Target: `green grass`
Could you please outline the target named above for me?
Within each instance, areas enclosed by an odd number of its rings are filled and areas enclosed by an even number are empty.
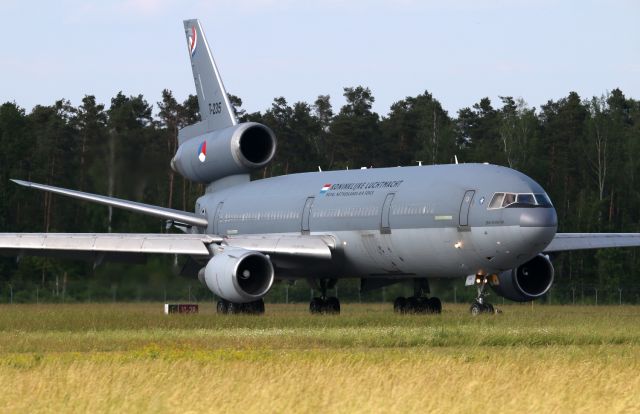
[[[444,412],[495,409],[506,412],[538,410],[575,412],[601,408],[611,412],[640,408],[640,375],[640,307],[624,306],[619,307],[514,305],[502,306],[504,314],[470,317],[467,306],[446,304],[442,315],[394,315],[390,305],[368,304],[344,304],[341,316],[310,315],[305,305],[269,305],[265,316],[215,315],[212,304],[206,302],[198,315],[164,315],[159,304],[0,305],[0,407],[9,407],[8,411],[51,411],[68,408],[73,411],[195,411],[268,412],[329,410],[346,412],[419,411],[429,410]]]

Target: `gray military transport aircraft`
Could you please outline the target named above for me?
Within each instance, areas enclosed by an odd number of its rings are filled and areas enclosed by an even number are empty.
[[[363,292],[400,282],[413,282],[414,296],[395,299],[394,309],[399,312],[440,313],[441,301],[429,296],[429,278],[466,278],[467,284],[477,286],[477,297],[470,309],[472,314],[495,311],[485,299],[487,284],[499,295],[514,301],[530,301],[545,295],[554,281],[554,269],[548,254],[562,251],[640,245],[640,234],[577,234],[557,233],[557,213],[543,188],[528,176],[508,168],[485,164],[458,164],[301,173],[251,181],[249,172],[266,167],[276,152],[276,138],[271,129],[258,123],[237,121],[198,19],[186,21],[184,25],[202,121],[179,131],[179,147],[170,167],[191,181],[206,184],[206,193],[197,200],[194,213],[17,180],[12,181],[24,186],[167,219],[167,223],[183,232],[175,234],[118,234],[0,233],[0,250],[15,255],[41,255],[90,259],[97,265],[106,260],[129,260],[145,254],[188,255],[183,274],[196,275],[219,299],[217,309],[219,313],[264,312],[263,299],[275,281],[305,280],[321,294],[310,302],[311,313],[338,313],[341,305],[336,297],[327,297],[327,292],[342,278],[360,278]]]

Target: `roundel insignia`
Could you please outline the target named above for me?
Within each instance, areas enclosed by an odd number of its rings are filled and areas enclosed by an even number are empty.
[[[206,141],[203,141],[200,145],[198,151],[198,159],[201,161],[199,162],[204,162],[206,159]]]
[[[197,33],[195,27],[196,26],[193,26],[191,32],[192,33],[188,36],[189,50],[191,56],[192,58],[195,53],[197,44]]]

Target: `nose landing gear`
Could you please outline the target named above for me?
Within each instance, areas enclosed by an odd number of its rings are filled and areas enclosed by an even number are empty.
[[[495,308],[492,304],[486,302],[485,298],[488,294],[486,291],[487,284],[491,282],[496,276],[494,275],[475,275],[475,283],[477,290],[477,296],[475,300],[470,307],[470,312],[472,316],[476,316],[485,313],[502,313]]]

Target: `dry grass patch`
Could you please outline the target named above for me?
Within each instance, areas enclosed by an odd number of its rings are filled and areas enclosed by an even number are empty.
[[[640,307],[506,307],[504,315],[476,318],[468,317],[465,307],[448,305],[443,316],[401,316],[392,314],[388,305],[345,305],[341,316],[322,317],[309,315],[303,306],[270,306],[265,316],[216,316],[210,309],[198,316],[163,316],[159,304],[128,305],[0,306],[0,411],[9,412],[318,412],[464,412],[492,410],[503,412],[640,412],[640,323]]]

